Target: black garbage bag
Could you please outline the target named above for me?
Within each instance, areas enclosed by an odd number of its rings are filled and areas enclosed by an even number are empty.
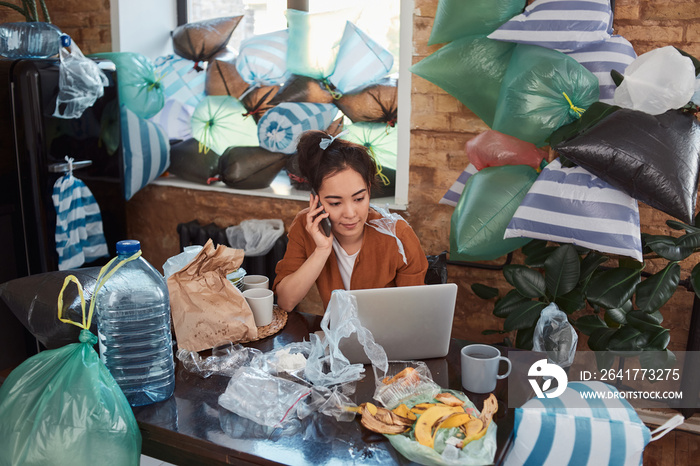
[[[219,155],[212,150],[206,151],[200,151],[201,144],[194,137],[187,140],[171,145],[170,158],[170,165],[168,171],[174,175],[185,180],[200,183],[207,183],[207,181],[218,173]]]
[[[243,17],[243,15],[238,16],[217,18],[184,24],[173,30],[172,35],[173,48],[175,53],[181,57],[197,62],[208,60],[221,50],[225,48],[231,36]]]
[[[557,152],[614,186],[640,201],[687,223],[693,223],[697,195],[700,155],[700,124],[692,114],[677,110],[670,110],[657,116],[629,109],[620,109],[607,116],[594,126],[575,137],[553,147]]]
[[[285,165],[287,161],[287,154],[272,152],[260,147],[254,146],[252,147],[230,147],[219,157],[218,174],[218,179],[231,188],[242,189],[261,189],[269,186]]]
[[[284,84],[274,98],[270,101],[270,105],[276,106],[280,103],[287,102],[302,102],[325,103],[334,103],[333,97],[330,91],[324,87],[323,83],[316,79],[304,76],[292,75]]]
[[[72,325],[67,325],[58,320],[57,313],[57,298],[62,289],[65,278],[71,275],[77,277],[83,287],[85,301],[89,302],[93,294],[100,270],[100,267],[87,267],[78,269],[43,273],[19,278],[0,284],[0,305],[5,305],[37,340],[48,349],[56,349],[75,342],[79,340],[80,328]],[[80,296],[76,287],[69,287],[64,291],[63,300],[65,307],[64,316],[72,320],[80,321],[82,313]],[[97,335],[96,319],[93,319],[90,331]]]
[[[236,56],[227,50],[226,52],[221,52],[215,55],[209,62],[206,72],[205,89],[206,95],[229,95],[238,99],[241,97],[248,88],[249,84],[243,80],[236,68],[235,63]]]
[[[447,252],[444,251],[437,255],[427,255],[428,264],[429,264],[424,281],[425,285],[436,284],[442,284],[447,283]]]
[[[266,112],[275,106],[271,102],[281,88],[278,84],[273,86],[264,86],[250,89],[240,98],[241,102],[247,110],[247,114],[253,117],[256,123],[258,122]]]
[[[360,122],[362,121],[380,123],[387,123],[392,126],[396,123],[397,117],[397,80],[388,78],[376,83],[372,84],[345,94],[335,102],[337,107],[353,122]]]

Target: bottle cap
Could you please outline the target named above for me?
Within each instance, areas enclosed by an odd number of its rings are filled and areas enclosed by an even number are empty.
[[[116,250],[117,254],[131,254],[135,253],[140,250],[140,242],[137,240],[123,240],[116,243]]]

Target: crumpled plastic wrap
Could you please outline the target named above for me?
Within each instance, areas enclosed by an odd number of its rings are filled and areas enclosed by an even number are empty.
[[[433,381],[431,372],[425,363],[421,361],[391,361],[387,372],[383,374],[374,367],[375,383],[376,386],[373,398],[389,409],[393,409],[407,399],[419,396],[425,396],[428,398],[432,398],[441,391],[441,387]],[[389,383],[391,378],[407,368],[411,371],[410,375],[401,378],[394,382]]]
[[[80,118],[85,110],[93,105],[104,93],[104,87],[109,84],[108,78],[94,61],[85,57],[77,45],[64,35],[61,42],[70,44],[59,49],[60,64],[59,69],[59,90],[53,115],[55,117],[67,119],[73,119]]]
[[[204,359],[196,352],[180,348],[175,355],[182,362],[186,370],[205,378],[215,374],[231,377],[240,368],[250,363],[251,360],[261,352],[254,348],[249,348],[229,341],[218,345],[212,349],[212,355]]]
[[[246,257],[264,256],[271,250],[275,243],[284,233],[284,222],[279,219],[243,220],[239,225],[230,226],[226,228],[226,235],[230,245],[237,249],[244,249]]]
[[[382,215],[381,219],[370,220],[367,224],[379,232],[394,237],[397,243],[399,251],[403,258],[405,264],[407,264],[407,260],[402,242],[398,237],[396,231],[396,226],[397,222],[402,221],[407,222],[402,216],[396,213],[392,213],[387,209],[372,205],[371,206],[373,209]]]
[[[563,368],[571,366],[574,360],[578,338],[578,334],[568,320],[567,314],[558,309],[557,305],[552,303],[542,310],[539,319],[536,324],[533,336],[533,351],[546,352],[550,363],[556,364]]]

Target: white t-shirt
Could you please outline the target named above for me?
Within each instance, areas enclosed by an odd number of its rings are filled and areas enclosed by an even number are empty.
[[[351,255],[346,252],[345,251],[335,238],[333,240],[333,248],[335,252],[340,273],[346,291],[350,289],[350,285],[352,273],[354,266],[355,260],[359,252],[359,250],[355,253]]]

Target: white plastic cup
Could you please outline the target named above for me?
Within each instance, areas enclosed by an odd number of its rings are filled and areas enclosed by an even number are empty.
[[[270,290],[266,288],[252,288],[243,291],[243,295],[252,311],[256,326],[260,327],[268,325],[272,322],[273,316],[274,293]]]
[[[267,276],[261,275],[247,275],[243,277],[243,291],[250,289],[259,288],[269,289],[269,280]]]
[[[510,374],[512,366],[508,358],[501,356],[500,351],[496,348],[492,346],[483,344],[471,344],[462,348],[461,353],[461,378],[463,387],[469,392],[482,394],[492,392],[495,388],[498,380],[505,378]],[[506,361],[508,368],[504,374],[499,375],[499,367],[500,361]]]

